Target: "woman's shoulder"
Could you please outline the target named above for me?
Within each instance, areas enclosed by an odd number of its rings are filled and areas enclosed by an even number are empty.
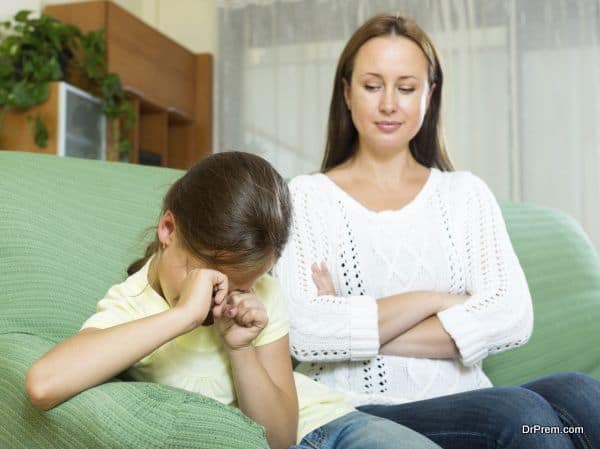
[[[489,191],[489,188],[484,180],[475,174],[467,170],[447,171],[439,171],[440,187],[451,195],[454,195],[463,198],[475,192],[485,192]]]
[[[301,174],[294,177],[290,180],[288,184],[292,193],[297,192],[303,192],[321,188],[323,182],[324,174],[319,172],[308,174]]]
[[[335,190],[333,187],[333,182],[323,173],[318,172],[311,174],[304,174],[294,177],[289,183],[290,192],[295,204],[299,206],[303,205],[310,210],[314,212],[321,210],[331,204],[335,196]]]

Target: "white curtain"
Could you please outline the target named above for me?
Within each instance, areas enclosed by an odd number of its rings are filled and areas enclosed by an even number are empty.
[[[472,171],[484,179],[499,199],[530,202],[562,209],[576,218],[600,249],[600,30],[600,0],[220,0],[218,5],[217,102],[217,144],[219,149],[240,149],[257,153],[268,159],[286,177],[319,170],[324,147],[325,131],[335,66],[345,42],[362,22],[378,12],[395,12],[414,18],[431,37],[441,56],[445,79],[442,113],[449,153],[457,169]]]

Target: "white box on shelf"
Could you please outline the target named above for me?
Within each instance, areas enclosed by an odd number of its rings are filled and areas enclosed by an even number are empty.
[[[106,160],[106,118],[102,111],[101,101],[97,98],[82,90],[65,82],[59,82],[58,125],[58,143],[57,154],[61,156],[78,157],[92,159]]]

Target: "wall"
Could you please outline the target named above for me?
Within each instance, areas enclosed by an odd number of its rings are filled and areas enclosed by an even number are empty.
[[[216,39],[217,11],[216,0],[112,0],[117,4],[126,9],[133,14],[159,30],[180,44],[197,53],[204,52],[216,53]],[[46,4],[69,3],[76,0],[20,0],[16,2],[12,0],[0,0],[0,20],[6,20],[22,9],[28,9],[39,13]]]

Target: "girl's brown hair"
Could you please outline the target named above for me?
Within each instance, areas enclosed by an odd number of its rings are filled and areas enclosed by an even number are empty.
[[[336,71],[329,115],[326,147],[321,169],[324,172],[344,162],[357,152],[358,134],[344,99],[343,79],[350,85],[356,56],[359,49],[370,39],[383,36],[401,36],[410,39],[420,47],[428,61],[428,81],[430,86],[436,84],[421,128],[409,145],[411,153],[415,160],[428,167],[434,166],[445,171],[452,171],[453,167],[446,151],[440,120],[440,114],[443,78],[443,74],[435,48],[427,35],[413,20],[396,15],[382,14],[373,17],[358,28],[347,43],[339,59]]]
[[[271,258],[280,256],[288,239],[291,216],[291,200],[287,185],[281,176],[266,160],[253,154],[232,151],[213,154],[200,161],[170,187],[164,198],[161,216],[169,209],[176,219],[178,236],[185,249],[211,266],[218,267],[257,268]],[[160,249],[157,236],[146,250],[145,255],[131,264],[126,271],[130,275],[137,271]]]

